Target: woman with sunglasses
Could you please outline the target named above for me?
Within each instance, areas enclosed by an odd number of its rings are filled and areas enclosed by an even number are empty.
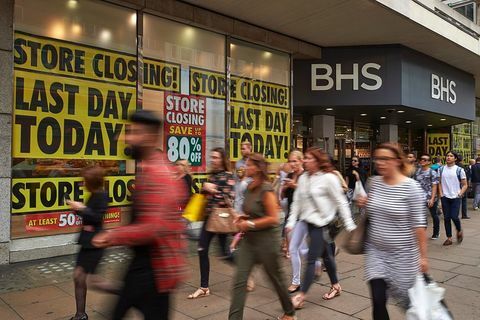
[[[351,160],[351,165],[349,169],[347,169],[345,180],[347,184],[348,188],[347,195],[349,197],[349,201],[350,201],[352,196],[355,189],[355,185],[357,181],[361,181],[363,185],[364,185],[367,178],[367,174],[365,170],[364,169],[360,167],[360,161],[359,157],[355,156],[353,156]]]
[[[369,283],[372,299],[374,320],[388,320],[389,316],[386,306],[388,296],[393,296],[406,311],[409,304],[408,289],[414,285],[418,272],[428,272],[426,236],[426,224],[425,199],[424,194],[417,182],[407,176],[411,173],[411,167],[399,146],[391,143],[385,143],[376,148],[374,155],[374,160],[379,176],[373,176],[369,182],[368,197],[358,199],[356,204],[362,207],[366,206],[369,221],[365,246],[365,279]]]

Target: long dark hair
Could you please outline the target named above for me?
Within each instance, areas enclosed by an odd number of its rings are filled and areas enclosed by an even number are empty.
[[[213,149],[212,148],[211,152],[215,152],[219,153],[222,159],[222,161],[223,169],[226,171],[230,171],[230,164],[229,159],[224,148],[218,147]]]
[[[316,160],[319,166],[320,171],[327,173],[332,173],[335,169],[331,161],[329,156],[326,152],[321,149],[317,147],[311,147],[304,153],[307,154],[311,154]]]

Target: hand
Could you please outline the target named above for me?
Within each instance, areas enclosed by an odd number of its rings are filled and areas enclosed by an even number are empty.
[[[292,179],[286,178],[284,181],[285,186],[291,188],[295,188],[295,184],[296,185],[295,183]]]
[[[428,207],[431,208],[432,208],[434,203],[434,199],[430,199],[428,202]]]
[[[206,181],[203,185],[203,190],[209,193],[214,194],[220,192],[217,190],[217,186],[215,184],[207,182]]]
[[[285,229],[284,229],[286,234],[289,234],[292,230],[292,228],[290,227],[285,227]]]
[[[235,217],[233,222],[236,223],[238,223],[242,221],[242,220],[246,220],[250,217],[248,215],[244,214],[239,214],[236,216]]]
[[[97,247],[98,248],[103,248],[111,246],[110,236],[109,232],[105,231],[100,233],[95,236],[94,237],[91,242],[93,246]]]
[[[246,232],[250,230],[248,229],[250,229],[248,224],[246,220],[245,219],[241,219],[243,220],[240,220],[236,223],[238,227],[241,232]]]
[[[366,206],[367,204],[368,198],[366,197],[358,197],[355,201],[355,203],[358,207],[362,208]]]
[[[422,273],[428,273],[429,267],[428,260],[425,256],[425,258],[420,258],[420,268]]]
[[[84,209],[85,209],[85,205],[83,203],[75,201],[70,200],[66,200],[66,202],[70,207],[72,210],[76,211],[80,211]]]

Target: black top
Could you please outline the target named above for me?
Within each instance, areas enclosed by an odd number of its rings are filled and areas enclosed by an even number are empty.
[[[94,227],[94,232],[82,230],[78,238],[78,242],[83,248],[87,248],[91,249],[95,248],[91,243],[92,238],[103,229],[103,216],[106,212],[108,207],[108,196],[104,191],[92,193],[86,204],[86,209],[76,212],[76,214],[82,217],[83,225],[85,226],[89,225]]]
[[[351,167],[347,170],[346,175],[347,178],[348,176],[348,188],[354,190],[355,188],[356,179],[352,172],[354,169],[359,174],[362,185],[364,185],[367,178],[367,174],[365,170],[363,168],[359,167]]]
[[[288,208],[290,208],[292,203],[293,203],[293,197],[295,190],[295,188],[288,187],[284,189],[284,196],[287,200],[288,206]],[[295,174],[296,173],[292,172],[287,175],[288,180],[289,179],[291,179],[293,180],[295,176]],[[298,181],[298,179],[301,174],[297,176],[297,180],[295,181]]]
[[[471,182],[474,183],[480,183],[480,163],[476,163],[475,165],[472,165],[471,170]]]

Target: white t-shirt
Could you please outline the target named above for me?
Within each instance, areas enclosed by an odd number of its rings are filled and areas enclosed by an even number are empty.
[[[450,166],[444,166],[438,170],[441,172],[441,184],[443,196],[451,199],[458,198],[458,195],[461,189],[461,184],[458,178],[457,173],[457,168],[459,168],[457,165],[449,167]],[[460,168],[460,176],[461,180],[466,179],[466,175],[464,169]]]

